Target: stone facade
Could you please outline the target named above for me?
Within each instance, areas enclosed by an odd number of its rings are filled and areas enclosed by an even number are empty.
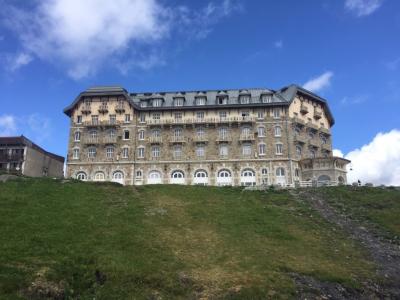
[[[45,176],[61,178],[63,177],[64,159],[63,157],[50,153],[46,151],[25,137],[21,136],[19,137],[0,137],[0,171],[34,177],[40,177]]]
[[[332,140],[330,129],[334,122],[326,101],[314,94],[297,86],[293,85],[277,91],[264,89],[149,93],[128,93],[125,89],[117,87],[102,87],[92,88],[80,94],[65,112],[71,119],[67,167],[67,176],[87,180],[100,181],[109,180],[131,185],[171,183],[184,184],[227,185],[272,185],[293,186],[297,182],[319,178],[333,182],[346,183],[346,160],[332,156]],[[327,163],[321,168],[320,160]]]

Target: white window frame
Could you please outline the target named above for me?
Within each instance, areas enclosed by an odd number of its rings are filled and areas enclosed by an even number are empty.
[[[261,156],[265,156],[266,154],[266,144],[264,143],[260,143],[258,146],[258,154]]]
[[[145,147],[141,146],[143,147],[139,147],[137,148],[138,152],[137,151],[138,155],[138,158],[144,158],[145,156]]]
[[[152,157],[155,158],[159,158],[161,155],[161,150],[159,146],[152,146],[151,151]]]
[[[243,144],[242,147],[242,156],[247,157],[251,156],[252,154],[252,145],[250,144]]]
[[[72,158],[75,159],[79,159],[80,154],[80,150],[79,148],[75,148],[74,147],[73,152]]]
[[[127,147],[123,147],[122,150],[122,158],[129,158],[129,148]]]
[[[109,159],[114,157],[115,150],[113,146],[110,146],[106,147],[106,158],[108,158]]]
[[[74,140],[75,142],[79,142],[81,139],[81,133],[78,129],[78,131],[75,131],[74,136]]]
[[[281,137],[282,135],[282,130],[281,126],[275,126],[274,129],[274,136],[277,137]]]
[[[97,154],[97,150],[96,147],[89,147],[88,150],[88,158],[95,158]]]
[[[265,137],[266,135],[266,131],[264,126],[259,126],[257,129],[258,137]]]
[[[144,140],[145,138],[145,130],[139,130],[138,135],[138,140]]]
[[[276,149],[275,154],[278,155],[283,155],[283,144],[281,143],[276,143],[275,146],[275,151]]]

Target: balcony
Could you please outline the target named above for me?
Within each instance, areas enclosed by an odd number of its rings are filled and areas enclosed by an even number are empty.
[[[117,137],[115,136],[107,136],[103,138],[103,142],[106,144],[113,144],[117,143]]]
[[[218,117],[196,118],[181,118],[177,119],[169,118],[147,120],[147,125],[174,125],[189,124],[187,125],[196,124],[213,124],[236,123],[252,123],[256,121],[255,117],[248,116],[242,117],[237,116],[235,117],[230,117],[222,118]]]
[[[97,137],[85,137],[83,140],[84,143],[87,144],[98,144],[100,143],[100,139]]]
[[[90,114],[91,112],[91,107],[87,105],[83,107],[81,111],[83,115],[84,114]]]
[[[321,144],[321,148],[326,151],[330,151],[328,152],[332,151],[331,147],[332,148],[330,144],[324,143],[326,144]]]
[[[13,154],[9,155],[7,154],[4,154],[0,155],[0,160],[1,162],[5,162],[22,161],[24,158],[25,157],[21,154]]]
[[[330,136],[330,130],[324,127],[320,127],[319,130],[323,133],[329,136]]]
[[[306,126],[315,130],[318,130],[318,126],[317,125],[312,123],[313,122],[307,122]]]
[[[314,108],[314,119],[318,120],[319,119],[322,117],[322,111],[320,109],[316,108]]]
[[[299,125],[303,126],[305,125],[305,121],[304,121],[301,119],[297,117],[294,117],[293,120],[293,122]]]
[[[239,141],[242,142],[249,142],[254,141],[255,137],[254,134],[241,134],[239,138]]]
[[[152,144],[161,144],[162,142],[162,137],[160,136],[151,136],[148,138],[148,142]]]
[[[172,143],[184,143],[186,142],[186,138],[182,136],[172,136],[169,138],[169,142]]]
[[[208,142],[208,138],[207,135],[198,135],[200,136],[196,136],[193,138],[193,142],[198,143],[206,143]]]
[[[302,103],[300,107],[300,112],[303,114],[307,114],[309,112],[308,107],[308,106]]]
[[[216,142],[219,143],[223,143],[230,142],[232,141],[232,137],[229,135],[219,135],[218,137],[217,135]]]
[[[310,146],[317,148],[320,146],[319,142],[314,139],[311,139],[308,141]]]
[[[103,104],[101,105],[100,106],[98,110],[98,112],[104,114],[108,112],[108,106]]]
[[[124,113],[125,111],[125,106],[122,104],[118,104],[115,108],[115,112],[118,113]]]
[[[300,143],[305,144],[306,142],[306,138],[301,136],[302,135],[294,135],[294,141]]]

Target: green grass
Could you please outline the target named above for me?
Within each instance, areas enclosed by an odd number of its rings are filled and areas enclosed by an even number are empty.
[[[313,276],[321,280],[339,282],[347,286],[357,287],[361,281],[374,277],[374,267],[367,256],[359,246],[323,220],[307,207],[293,200],[289,193],[284,191],[259,192],[255,191],[248,192],[237,188],[222,188],[187,186],[165,186],[123,187],[112,184],[93,184],[77,182],[63,183],[48,179],[27,179],[0,184],[0,299],[24,299],[30,292],[29,287],[40,282],[64,287],[66,296],[72,299],[157,299],[158,295],[165,299],[187,299],[191,297],[226,299],[262,299],[266,296],[283,299],[293,297],[296,289],[289,273],[294,272]],[[95,271],[105,276],[105,281],[96,280]]]
[[[361,220],[367,220],[392,238],[400,239],[400,190],[392,187],[383,188],[361,187],[337,187],[333,188],[328,188],[321,190],[328,200],[331,205],[343,212],[350,215],[354,218]]]

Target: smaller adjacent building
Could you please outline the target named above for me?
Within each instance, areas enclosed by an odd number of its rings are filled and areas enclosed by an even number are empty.
[[[17,137],[0,137],[0,172],[24,175],[34,177],[40,177],[44,176],[55,177],[63,177],[64,157],[48,152],[22,135]]]

